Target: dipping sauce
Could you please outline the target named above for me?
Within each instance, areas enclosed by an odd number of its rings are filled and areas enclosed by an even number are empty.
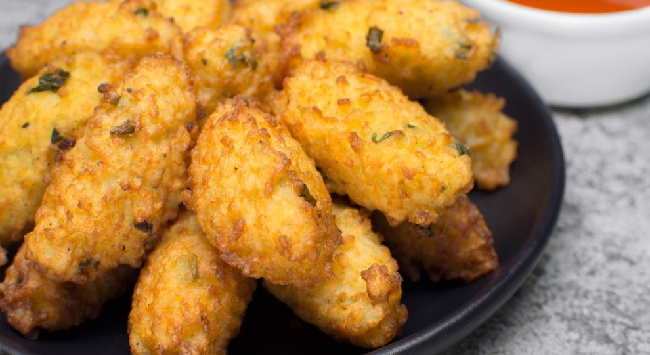
[[[546,10],[562,12],[577,13],[607,13],[624,11],[636,9],[643,7],[650,6],[650,0],[507,0],[510,2],[530,7]]]

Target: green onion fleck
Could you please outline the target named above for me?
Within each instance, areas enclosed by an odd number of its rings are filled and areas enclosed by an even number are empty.
[[[254,70],[257,68],[258,64],[255,59],[250,59],[243,53],[239,54],[236,47],[233,46],[228,49],[225,56],[233,68],[233,69],[237,67],[240,62],[245,65],[249,65]]]
[[[382,30],[375,26],[371,26],[368,30],[366,37],[366,46],[374,53],[379,53],[382,49],[383,30]]]
[[[392,136],[394,134],[403,132],[400,130],[394,130],[386,133],[382,136],[380,138],[376,132],[374,132],[372,133],[371,138],[374,143],[378,144]]]
[[[61,136],[60,132],[55,128],[53,128],[51,135],[51,142],[52,144],[56,144],[62,140],[63,140],[63,136]]]
[[[340,4],[339,3],[338,1],[331,1],[321,0],[319,4],[320,9],[324,10],[328,10],[336,7]]]
[[[141,7],[143,8],[139,8],[134,11],[134,14],[137,16],[147,17],[149,15],[149,11],[147,8]]]
[[[70,73],[61,69],[57,69],[50,73],[47,73],[39,77],[39,84],[36,86],[28,90],[27,95],[35,92],[42,92],[46,91],[57,92],[65,83],[69,77]]]
[[[464,60],[469,58],[469,56],[473,49],[474,48],[472,44],[462,41],[458,44],[459,47],[455,50],[454,55],[456,59]]]
[[[301,190],[299,194],[300,197],[304,199],[310,204],[314,207],[316,206],[316,200],[311,194],[307,185],[303,182]]]
[[[471,153],[469,149],[464,145],[461,143],[457,141],[453,143],[460,156],[467,155],[470,157],[471,157]]]
[[[79,271],[83,273],[91,266],[94,270],[98,270],[100,263],[100,261],[92,259],[85,259],[79,263],[78,267]]]

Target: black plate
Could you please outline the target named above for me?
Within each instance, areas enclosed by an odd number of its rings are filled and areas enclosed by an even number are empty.
[[[562,149],[551,115],[536,93],[515,70],[500,58],[490,70],[480,74],[472,87],[485,92],[493,92],[507,99],[506,113],[518,120],[518,158],[512,167],[512,182],[508,187],[489,193],[473,191],[470,196],[482,212],[493,233],[501,265],[497,270],[469,284],[453,283],[432,284],[426,281],[415,283],[405,282],[403,300],[409,311],[409,318],[399,339],[371,354],[430,354],[442,351],[469,333],[496,311],[520,286],[539,258],[555,225],[563,196],[565,171]],[[339,354],[360,354],[368,351],[335,342],[311,326],[301,322],[283,305],[259,287],[248,310],[240,335],[231,344],[229,354],[263,353],[268,354],[297,354],[316,353]],[[45,333],[36,341],[28,340],[13,331],[0,314],[0,353],[19,354],[125,354],[129,353],[126,323],[130,299],[121,299],[107,304],[101,317],[85,323],[72,331]],[[0,102],[6,102],[21,81],[9,66],[5,56],[0,56]]]

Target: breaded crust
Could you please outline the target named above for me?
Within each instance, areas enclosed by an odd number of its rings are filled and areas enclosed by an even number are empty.
[[[39,25],[21,27],[18,43],[6,51],[13,68],[25,78],[33,76],[47,63],[57,56],[65,54],[72,54],[82,50],[103,51],[126,57],[140,58],[150,54],[169,53],[172,39],[180,35],[181,31],[173,22],[155,11],[156,5],[153,0],[125,0],[121,2],[83,1],[73,2],[56,12]]]
[[[343,243],[336,249],[333,266],[335,276],[330,280],[312,287],[278,286],[265,281],[264,286],[277,298],[291,307],[294,312],[306,322],[313,324],[339,341],[347,341],[360,347],[375,348],[385,345],[396,336],[407,319],[407,309],[401,302],[401,285],[402,279],[398,271],[397,264],[386,247],[381,244],[380,237],[372,232],[370,221],[367,215],[354,208],[335,202],[334,211],[336,222],[343,235]]]
[[[34,226],[34,215],[40,203],[49,179],[49,171],[57,156],[57,152],[69,148],[70,143],[78,138],[94,108],[99,104],[102,96],[96,89],[101,84],[116,83],[135,63],[112,56],[106,56],[93,52],[80,52],[72,56],[59,57],[47,65],[34,77],[26,81],[16,90],[11,99],[4,104],[0,110],[0,199],[0,244],[7,244],[22,240],[24,234]]]
[[[199,27],[203,27],[214,28],[225,22],[230,16],[232,8],[231,2],[227,0],[153,0],[156,6],[155,9],[163,16],[172,20],[183,32],[187,32]],[[108,0],[114,2],[122,2],[125,0]]]
[[[127,266],[121,266],[104,273],[91,282],[81,285],[70,282],[59,282],[52,280],[42,273],[34,262],[25,258],[25,249],[24,244],[18,251],[12,263],[6,271],[5,279],[0,285],[0,309],[5,315],[9,324],[25,336],[31,338],[36,338],[41,330],[59,330],[72,328],[85,320],[95,318],[100,314],[102,306],[109,300],[120,296],[130,289],[136,280],[138,271]]]
[[[239,95],[257,99],[261,102],[266,102],[274,88],[273,79],[273,68],[268,56],[263,55],[265,48],[260,46],[260,42],[255,39],[250,30],[238,25],[225,25],[215,29],[199,28],[185,34],[179,46],[174,46],[174,55],[180,60],[184,61],[191,69],[198,97],[199,109],[205,117],[209,116],[220,101]]]
[[[356,203],[368,209],[382,211],[394,225],[406,220],[423,225],[434,222],[445,207],[453,204],[458,196],[468,191],[472,186],[471,160],[464,147],[452,137],[439,120],[427,114],[419,104],[408,100],[399,89],[376,77],[361,72],[357,67],[346,63],[307,61],[297,68],[294,75],[285,80],[284,89],[273,100],[273,110],[288,126],[293,136],[297,139],[325,176],[331,192],[346,194]]]
[[[137,282],[133,297],[128,326],[130,348],[133,354],[226,354],[229,341],[238,334],[244,313],[256,287],[256,281],[245,277],[237,270],[229,266],[219,259],[217,251],[206,239],[198,224],[194,213],[186,212],[164,234],[161,242],[150,254]]]
[[[298,62],[303,59],[323,58],[336,61],[348,61],[402,89],[412,99],[419,99],[441,94],[474,80],[477,72],[490,66],[496,57],[498,42],[498,33],[492,33],[488,24],[481,21],[479,12],[454,1],[386,0],[356,0],[352,1],[339,1],[337,5],[302,13],[293,30],[284,32],[282,44],[288,61]]]
[[[486,94],[476,91],[459,90],[428,100],[424,107],[431,114],[443,121],[451,133],[468,147],[472,155],[472,170],[478,187],[487,190],[493,190],[499,187],[508,185],[510,181],[510,166],[516,157],[517,143],[512,137],[517,128],[517,122],[502,112],[505,105],[505,100],[493,94]]]
[[[269,62],[272,69],[273,79],[275,86],[279,88],[287,71],[284,66],[287,65],[287,61],[281,59],[281,38],[278,33],[284,31],[285,26],[290,31],[294,27],[285,25],[285,22],[291,22],[294,13],[310,9],[318,8],[319,0],[256,0],[250,1],[246,0],[244,1],[236,1],[233,6],[233,13],[227,22],[251,29],[256,41],[256,45],[264,54],[264,58]]]
[[[186,161],[190,139],[187,127],[195,118],[196,101],[187,66],[168,56],[159,55],[144,58],[118,85],[101,87],[104,97],[87,124],[84,134],[53,169],[51,183],[47,188],[36,216],[36,227],[25,238],[28,258],[37,262],[42,270],[55,279],[82,283],[93,279],[97,274],[121,264],[139,267],[146,252],[158,238],[166,222],[177,216],[182,193],[187,183]]]
[[[247,276],[257,278],[263,277],[277,284],[312,285],[332,276],[331,265],[333,251],[340,243],[340,236],[331,213],[331,198],[319,173],[310,159],[281,123],[271,116],[248,106],[244,99],[237,98],[220,104],[207,121],[192,152],[192,161],[189,169],[191,193],[185,199],[187,206],[196,212],[202,229],[227,263],[240,269]]]
[[[252,29],[257,32],[264,33],[274,32],[276,26],[284,23],[288,21],[293,12],[301,12],[310,9],[317,9],[321,0],[294,0],[290,1],[284,0],[255,0],[251,1],[247,0],[243,1],[235,1],[233,8],[233,13],[229,20],[230,21]]]
[[[471,202],[467,196],[460,196],[455,205],[445,210],[437,222],[428,226],[420,226],[409,223],[405,223],[392,228],[381,213],[374,213],[372,218],[374,229],[383,235],[395,258],[399,263],[401,272],[414,281],[420,280],[421,271],[426,273],[431,281],[450,280],[458,279],[469,282],[493,270],[498,267],[498,259],[493,244],[493,237],[477,207]]]

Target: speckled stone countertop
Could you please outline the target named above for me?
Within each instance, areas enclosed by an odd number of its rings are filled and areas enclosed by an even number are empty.
[[[567,167],[565,196],[557,226],[539,263],[524,284],[500,310],[475,331],[447,351],[445,355],[466,354],[650,354],[650,96],[614,107],[582,110],[552,110],[562,141]],[[15,42],[20,24],[37,24],[70,0],[0,0],[0,48],[6,48]]]

